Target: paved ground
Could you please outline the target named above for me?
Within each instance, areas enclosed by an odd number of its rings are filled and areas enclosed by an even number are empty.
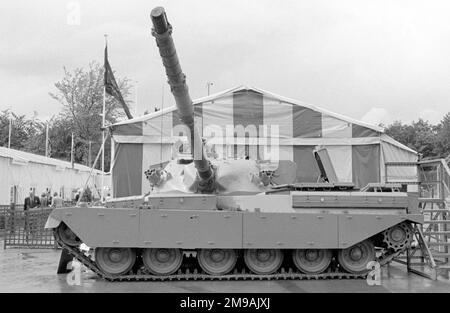
[[[289,281],[225,281],[210,282],[206,281],[172,282],[128,282],[110,283],[99,279],[91,273],[83,273],[82,286],[69,286],[66,281],[66,275],[56,275],[56,269],[58,264],[60,251],[51,250],[11,249],[3,250],[3,242],[0,242],[0,292],[165,292],[255,292],[372,292],[450,292],[450,281],[446,280],[433,281],[413,274],[406,273],[404,267],[400,265],[392,265],[382,270],[382,286],[368,286],[365,280]]]

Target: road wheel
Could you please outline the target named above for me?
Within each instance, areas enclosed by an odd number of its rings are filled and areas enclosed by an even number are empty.
[[[143,262],[147,270],[156,275],[170,275],[176,272],[180,267],[182,263],[183,259],[183,252],[179,249],[150,248],[143,251],[142,258]]]
[[[136,260],[136,254],[134,249],[128,248],[108,248],[102,247],[95,249],[95,260],[100,269],[106,273],[110,275],[116,276],[120,275],[125,274],[130,271],[134,264]]]
[[[373,244],[370,240],[366,240],[346,249],[342,249],[338,251],[338,261],[341,266],[347,271],[354,274],[363,274],[368,272],[367,265],[369,262],[375,260],[375,249]]]
[[[277,271],[280,267],[283,261],[283,252],[278,249],[247,249],[244,254],[244,261],[247,266],[253,273],[261,275],[266,275],[271,274]]]
[[[237,259],[237,255],[234,249],[201,249],[198,253],[197,257],[200,267],[207,273],[211,275],[224,275],[230,272],[234,267],[236,263]]]
[[[332,251],[328,249],[297,249],[292,252],[292,258],[294,263],[298,269],[304,273],[309,274],[319,274],[323,272],[327,269],[331,262],[332,258]]]

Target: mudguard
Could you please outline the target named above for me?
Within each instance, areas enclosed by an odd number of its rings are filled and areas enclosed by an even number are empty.
[[[57,228],[61,222],[60,216],[59,218],[55,213],[54,215],[54,210],[49,216],[47,220],[44,228],[46,229],[50,229]]]

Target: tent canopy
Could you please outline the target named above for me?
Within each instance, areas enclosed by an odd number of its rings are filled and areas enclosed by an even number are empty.
[[[353,182],[359,187],[364,187],[367,183],[384,181],[385,171],[384,162],[409,162],[417,160],[417,153],[386,135],[380,127],[362,122],[306,103],[280,96],[258,88],[244,86],[240,86],[193,101],[195,120],[206,143],[207,152],[210,158],[220,159],[248,157],[261,160],[291,160],[297,164],[297,181],[302,182],[316,182],[319,174],[312,151],[317,144],[326,147],[336,171],[338,179],[344,182]],[[146,193],[150,188],[144,173],[147,169],[175,158],[179,152],[186,152],[187,135],[174,105],[163,110],[115,124],[110,126],[115,149],[112,173],[114,196],[125,196]],[[395,176],[411,177],[416,174],[396,172]]]

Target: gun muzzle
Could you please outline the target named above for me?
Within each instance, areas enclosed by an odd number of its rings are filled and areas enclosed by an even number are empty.
[[[154,27],[154,31],[158,34],[161,34],[165,33],[168,29],[168,25],[169,25],[165,11],[163,7],[155,7],[151,12],[151,19]]]

